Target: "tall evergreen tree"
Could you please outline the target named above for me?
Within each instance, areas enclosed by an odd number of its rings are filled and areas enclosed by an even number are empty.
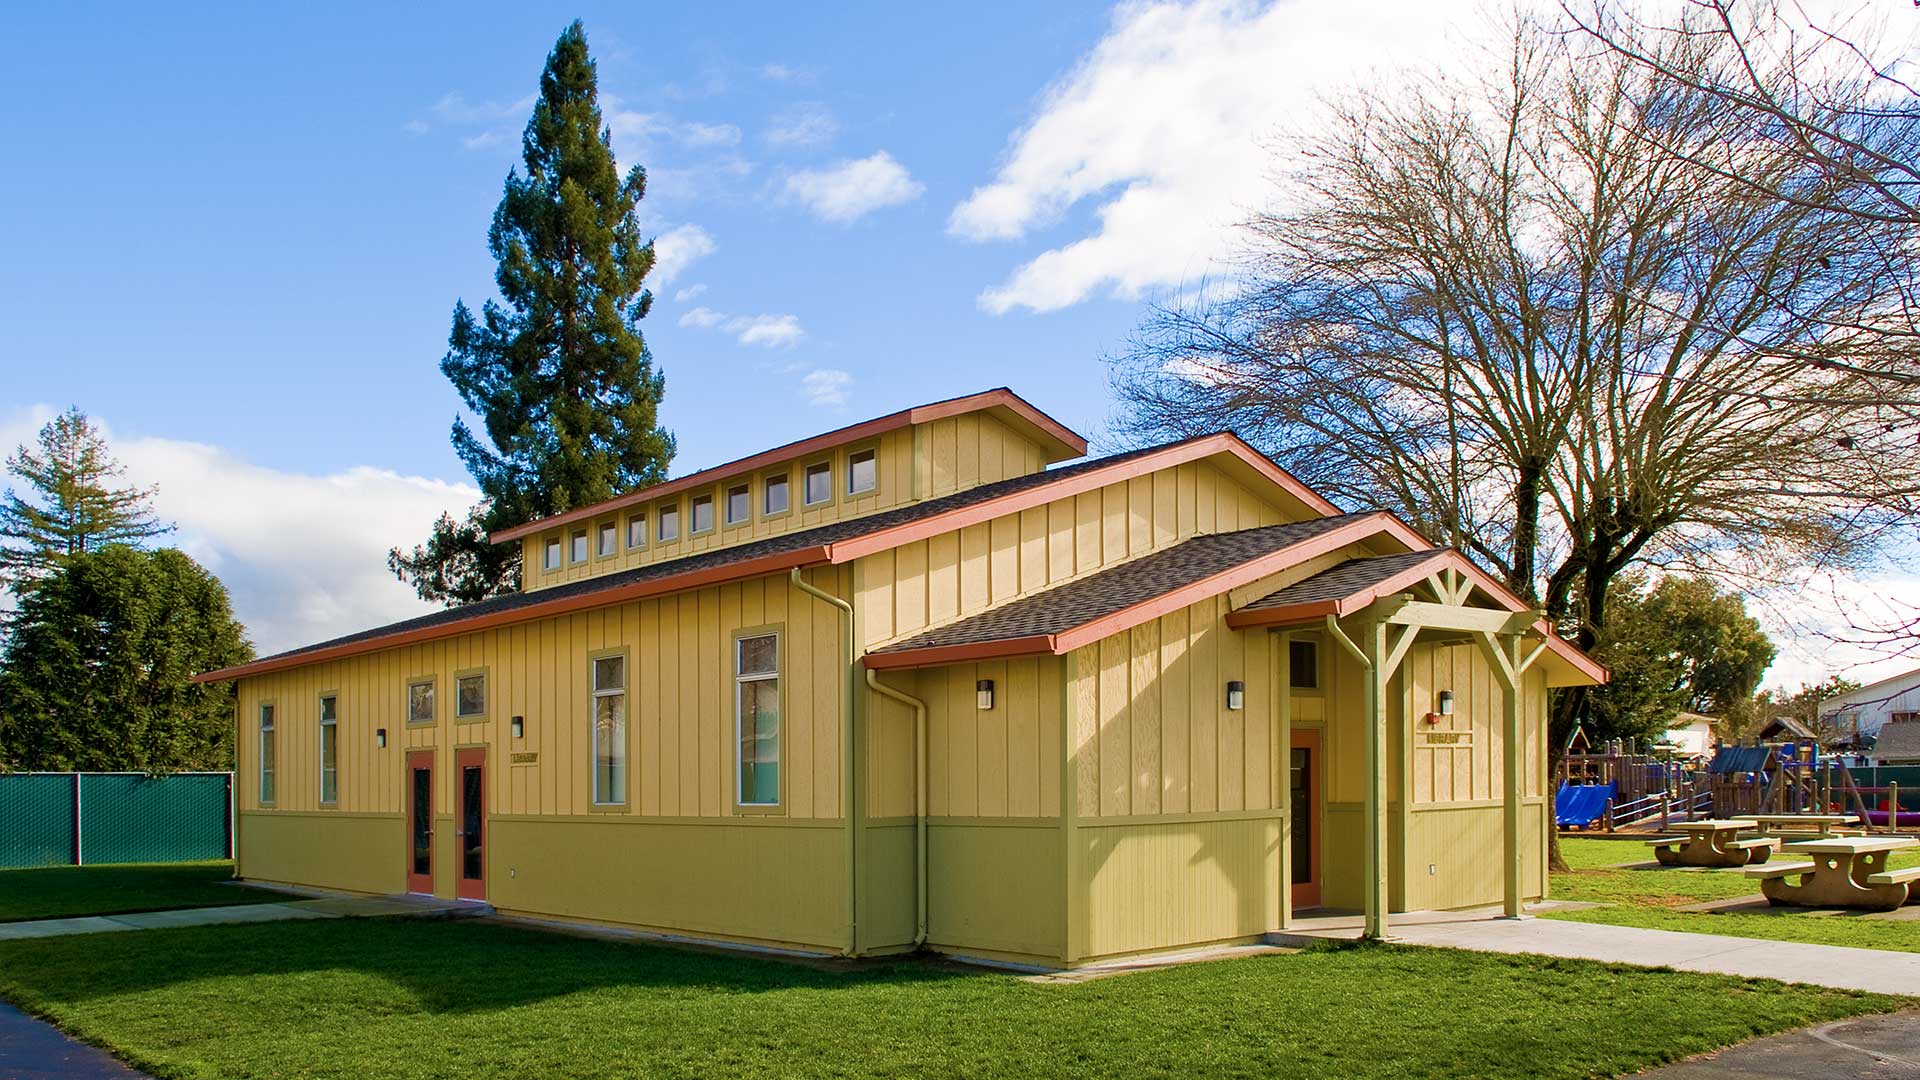
[[[234,684],[193,685],[194,674],[246,662],[254,656],[220,581],[178,550],[139,551],[119,543],[67,557],[59,568],[24,593],[0,661],[0,768],[47,770],[124,770],[231,769]]]
[[[36,448],[21,445],[6,461],[7,473],[26,484],[26,494],[9,487],[0,498],[0,583],[15,590],[41,580],[75,557],[112,543],[133,543],[171,531],[172,526],[158,522],[149,505],[154,490],[114,484],[125,470],[111,455],[101,432],[80,409],[71,407],[39,430]]]
[[[478,320],[463,302],[457,304],[443,371],[481,423],[483,435],[456,418],[452,444],[484,495],[463,522],[444,516],[423,546],[389,552],[389,567],[426,599],[462,604],[518,588],[518,547],[488,545],[485,534],[665,479],[675,442],[656,420],[665,385],[636,326],[653,302],[643,282],[654,261],[653,244],[642,236],[635,210],[645,190],[645,172],[639,165],[620,175],[597,101],[597,74],[578,20],[561,35],[541,75],[539,99],[523,135],[523,167],[510,172],[488,236],[501,303],[485,302]]]

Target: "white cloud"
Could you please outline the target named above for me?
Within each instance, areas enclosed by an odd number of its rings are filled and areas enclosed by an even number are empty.
[[[788,82],[806,79],[806,73],[792,66],[777,62],[771,62],[762,66],[760,74],[764,79],[777,82]]]
[[[834,223],[850,223],[875,210],[912,201],[924,193],[924,185],[913,179],[906,168],[885,151],[879,151],[867,158],[840,162],[823,169],[802,171],[790,175],[785,182],[785,194],[804,205],[819,218]]]
[[[816,146],[831,141],[839,131],[838,121],[826,106],[818,102],[799,102],[785,108],[772,117],[764,137],[769,144],[782,147]]]
[[[740,345],[770,348],[792,347],[805,337],[805,332],[797,317],[791,314],[730,315],[702,306],[686,311],[678,321],[679,326],[697,329],[718,329],[733,336]]]
[[[722,146],[731,146],[739,143],[742,136],[741,130],[733,124],[707,124],[695,122],[690,122],[680,126],[676,134],[685,145],[697,147]]]
[[[710,234],[698,224],[687,223],[656,236],[654,240],[655,264],[651,272],[653,283],[663,288],[671,283],[696,262],[714,253],[718,247]]]
[[[178,532],[155,542],[177,546],[223,580],[257,650],[263,654],[308,644],[418,615],[433,609],[387,571],[385,560],[389,547],[420,542],[442,511],[460,516],[479,497],[476,488],[361,465],[321,476],[256,466],[217,446],[165,438],[118,438],[108,430],[111,451],[126,465],[128,483],[158,486],[155,504],[158,517],[177,523]],[[10,448],[30,440],[55,410],[38,406],[0,418],[0,447]]]
[[[1102,290],[1129,300],[1154,287],[1177,285],[1215,270],[1237,240],[1232,227],[1265,199],[1272,167],[1266,142],[1313,111],[1318,96],[1355,83],[1361,66],[1423,61],[1458,47],[1447,31],[1453,19],[1480,11],[1479,0],[1394,0],[1373,4],[1318,0],[1257,4],[1234,0],[1205,0],[1191,5],[1133,3],[1120,6],[1105,37],[1072,70],[1043,92],[1031,118],[1012,138],[996,176],[953,209],[948,226],[951,235],[973,241],[1018,240],[1052,224],[1081,201],[1099,201],[1089,233],[1034,257],[980,296],[981,307],[998,314],[1019,306],[1042,312],[1075,304]]]
[[[673,298],[676,303],[685,303],[705,293],[709,287],[704,283],[697,283],[676,291]]]
[[[1890,566],[1856,576],[1808,572],[1799,582],[1766,592],[1748,603],[1749,612],[1763,625],[1779,651],[1763,682],[1769,688],[1792,690],[1837,674],[1866,684],[1920,666],[1920,656],[1875,642],[1876,629],[1897,625],[1920,614],[1920,576]]]
[[[823,368],[808,372],[802,379],[802,389],[809,403],[817,407],[838,407],[846,404],[848,389],[853,381],[852,375],[844,370]]]

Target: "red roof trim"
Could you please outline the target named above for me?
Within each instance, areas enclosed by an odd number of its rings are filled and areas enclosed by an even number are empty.
[[[748,472],[791,458],[803,457],[836,446],[855,442],[916,424],[997,407],[1005,407],[1072,452],[1050,460],[1061,460],[1086,454],[1087,440],[1005,388],[997,389],[906,409],[774,448],[580,508],[541,518],[490,534],[489,543],[500,544],[623,509]]]

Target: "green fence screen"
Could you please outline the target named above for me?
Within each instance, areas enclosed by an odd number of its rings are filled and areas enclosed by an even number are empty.
[[[225,773],[186,773],[157,777],[123,773],[37,773],[0,775],[0,868],[135,862],[177,862],[231,858],[230,775]]]

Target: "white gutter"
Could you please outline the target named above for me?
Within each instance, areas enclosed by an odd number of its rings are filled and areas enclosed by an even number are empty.
[[[917,897],[916,930],[913,945],[918,948],[924,945],[928,937],[929,917],[928,879],[929,875],[927,785],[928,760],[927,707],[923,701],[880,682],[874,669],[866,669],[866,684],[875,691],[913,709],[915,714],[916,805],[916,847]]]

